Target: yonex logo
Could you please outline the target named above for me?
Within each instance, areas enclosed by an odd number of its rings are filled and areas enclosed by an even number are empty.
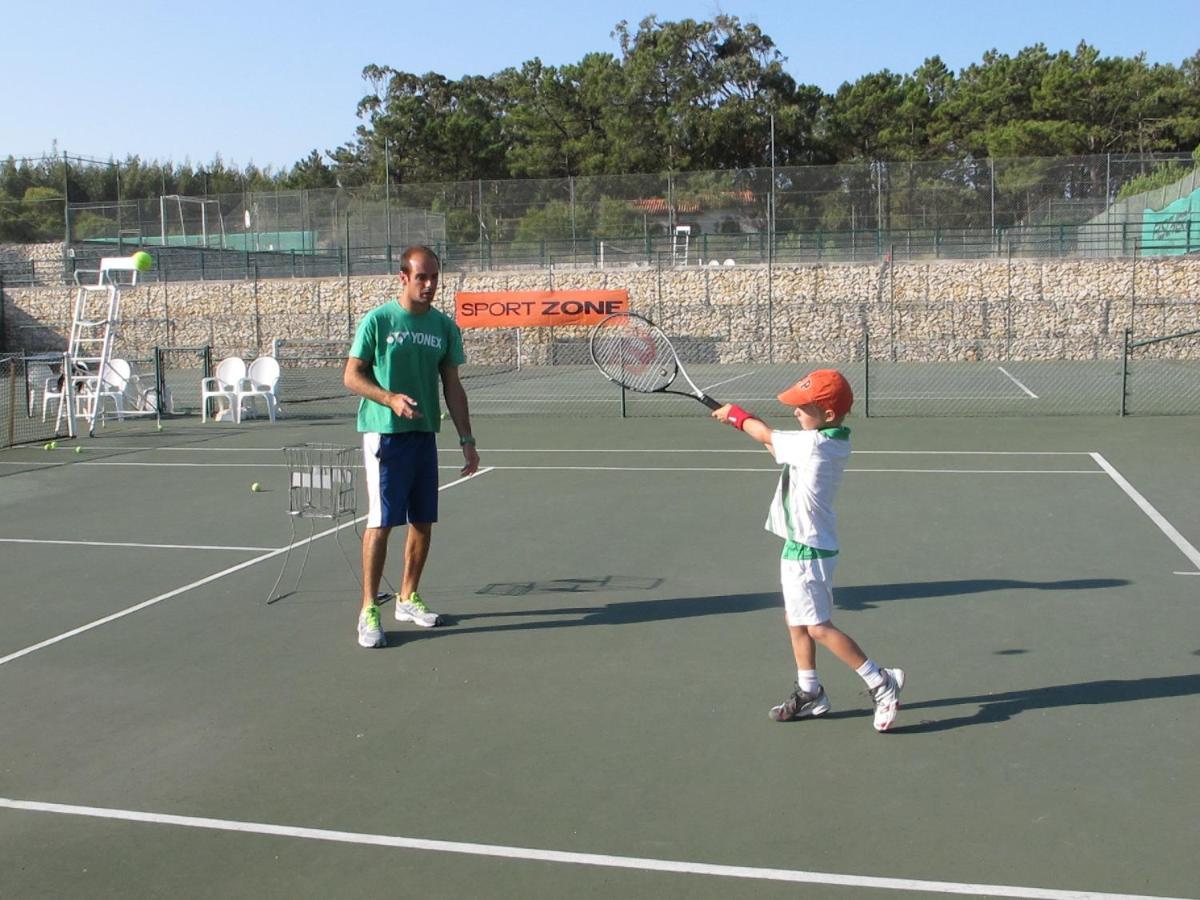
[[[439,336],[427,334],[422,332],[402,331],[397,331],[389,334],[385,340],[388,345],[402,346],[407,341],[417,345],[429,347],[440,350],[444,345],[443,339]]]

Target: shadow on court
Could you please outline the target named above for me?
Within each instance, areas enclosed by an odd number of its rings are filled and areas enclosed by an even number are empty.
[[[749,612],[782,607],[778,594],[772,593],[669,598],[609,603],[602,606],[569,606],[516,610],[490,611],[443,616],[444,622],[454,628],[439,628],[421,632],[405,631],[403,641],[479,633],[567,628],[586,626],[615,626]],[[460,627],[466,623],[498,620],[520,620]]]
[[[834,588],[834,601],[837,608],[845,610],[866,610],[888,601],[952,596],[1001,590],[1045,590],[1049,591],[1092,590],[1130,585],[1128,579],[1103,579],[1072,579],[1053,581],[1026,581],[1007,579],[968,579],[855,586]]]
[[[947,698],[902,705],[902,712],[911,715],[916,711],[979,703],[979,709],[971,715],[939,720],[925,720],[913,725],[902,725],[891,730],[892,734],[930,733],[974,725],[999,723],[1031,710],[1133,702],[1200,694],[1200,673],[1131,680],[1104,680],[1061,685],[995,694]]]

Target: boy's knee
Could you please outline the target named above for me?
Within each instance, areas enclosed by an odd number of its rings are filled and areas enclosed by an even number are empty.
[[[839,631],[828,621],[822,623],[807,626],[808,633],[815,641],[822,642]]]

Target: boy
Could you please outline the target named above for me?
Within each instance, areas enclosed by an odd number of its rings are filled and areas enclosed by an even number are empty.
[[[812,372],[778,396],[779,401],[792,407],[801,431],[776,431],[740,407],[729,403],[711,413],[716,420],[732,425],[764,445],[783,467],[765,527],[785,541],[781,562],[781,579],[786,619],[797,669],[797,684],[791,696],[768,712],[771,719],[782,722],[823,715],[831,706],[816,673],[815,644],[821,644],[862,677],[875,704],[874,728],[885,732],[895,721],[906,673],[900,668],[879,668],[851,637],[832,625],[832,579],[838,552],[834,499],[850,454],[849,429],[842,424],[854,401],[851,387],[840,371],[825,369]]]

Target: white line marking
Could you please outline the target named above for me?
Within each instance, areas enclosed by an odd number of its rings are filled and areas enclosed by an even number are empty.
[[[749,376],[752,373],[744,373],[746,374],[739,375],[720,381],[714,383],[703,388],[706,393],[713,389]]]
[[[1200,571],[1177,571],[1172,574],[1181,575],[1200,575]]]
[[[257,469],[286,468],[289,463],[244,463],[210,462],[157,462],[122,460],[93,460],[91,461],[57,462],[41,462],[33,461],[21,463],[10,461],[0,461],[0,465],[20,465],[45,468],[50,467],[80,466],[93,467],[144,467],[191,468],[250,468]],[[439,469],[461,469],[461,466],[441,465]],[[360,463],[353,468],[362,468]]]
[[[366,519],[364,515],[323,531],[284,547],[273,550],[142,602],[12,653],[0,658],[0,665],[4,665],[44,648],[117,620],[204,585],[267,560],[356,524]],[[491,471],[491,468],[482,468],[475,474],[439,486],[439,492]]]
[[[80,546],[119,547],[146,549],[218,550],[223,551],[254,552],[272,551],[278,549],[269,547],[202,545],[162,544],[148,543],[42,539],[0,538],[0,543],[49,544]]]
[[[1092,457],[1159,528],[1196,567],[1200,570],[1200,552],[1178,532],[1170,522],[1152,505],[1099,453],[1093,451]]]
[[[1037,395],[1033,392],[1014,376],[1010,373],[1002,366],[997,366],[998,370],[1011,380],[1015,384],[1030,397],[1034,399],[1039,399]]]
[[[579,454],[593,453],[610,455],[623,454],[764,454],[763,448],[612,448],[593,447],[585,448],[495,448],[487,447],[484,452],[488,454],[498,453]],[[1009,451],[987,450],[876,450],[855,448],[854,456],[869,455],[971,455],[1054,456],[1089,455],[1089,451]],[[141,450],[189,450],[195,452],[253,452],[251,447],[243,451],[233,448],[129,448]],[[24,461],[0,460],[2,465],[32,465],[47,466],[72,464],[52,461]],[[452,448],[439,448],[440,453],[460,455],[462,451]],[[93,460],[90,464],[100,464],[102,460]],[[84,464],[83,460],[73,464]]]
[[[10,799],[0,797],[0,807],[14,810],[241,833],[476,856],[680,874],[701,875],[768,881],[861,887],[880,890],[921,891],[961,895],[1030,898],[1037,900],[1187,900],[1183,898],[1013,886],[867,876],[785,869],[734,866],[683,861],[574,852],[319,829],[243,821]]]
[[[778,474],[779,468],[718,467],[592,466],[541,466],[501,465],[492,468],[503,471],[567,471],[598,472],[607,471],[630,472],[730,472]],[[1042,474],[1101,475],[1105,473],[1095,470],[1010,470],[883,468],[849,467],[845,472],[924,474],[993,474],[1016,475]]]

